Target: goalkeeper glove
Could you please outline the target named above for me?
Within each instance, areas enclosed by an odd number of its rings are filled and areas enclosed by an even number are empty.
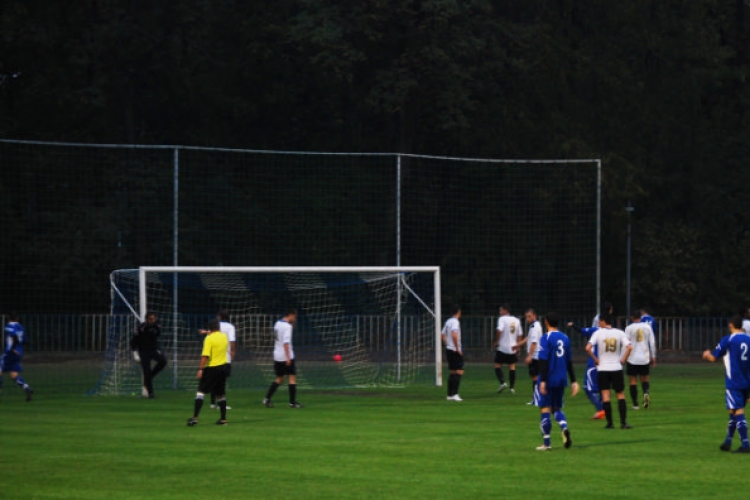
[[[138,351],[133,351],[133,358],[135,362],[140,362],[140,357],[138,353]]]

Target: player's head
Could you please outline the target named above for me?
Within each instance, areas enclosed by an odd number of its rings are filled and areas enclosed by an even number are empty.
[[[641,307],[640,312],[641,317],[648,316],[649,314],[647,309],[646,308],[642,308]]]
[[[220,321],[227,322],[229,321],[229,314],[227,310],[226,309],[222,309],[218,311],[217,316],[217,317]]]
[[[536,315],[534,308],[530,308],[526,311],[525,316],[528,323],[532,323],[537,320],[537,313]]]
[[[19,316],[17,312],[13,311],[8,314],[8,318],[9,322],[18,322],[19,320]]]
[[[214,332],[220,331],[220,323],[218,318],[214,318],[210,320],[209,321],[207,327],[208,330],[213,333]]]
[[[292,307],[288,307],[285,311],[284,315],[284,319],[290,323],[295,321],[298,315],[298,312],[296,308]]]
[[[506,315],[510,314],[510,305],[507,303],[501,303],[499,307],[499,311],[500,315]]]
[[[612,314],[613,314],[614,310],[614,307],[612,303],[606,301],[602,303],[601,308],[601,312],[606,312]]]
[[[739,313],[740,317],[747,319],[750,319],[750,307],[742,307],[739,309]]]
[[[608,312],[605,311],[601,313],[599,318],[600,326],[604,326],[611,327],[613,319],[612,313]]]
[[[729,322],[729,327],[731,332],[737,332],[742,331],[742,324],[743,320],[741,315],[737,314],[730,317]]]
[[[147,312],[146,317],[146,322],[149,323],[155,323],[156,321],[156,314],[153,312]]]
[[[631,311],[631,319],[635,322],[639,322],[642,316],[641,314],[641,310],[639,309],[635,309]]]
[[[559,315],[555,312],[549,312],[545,317],[545,322],[548,328],[558,328],[559,322]]]
[[[455,316],[460,315],[461,311],[461,307],[457,304],[452,304],[449,310],[450,316]]]

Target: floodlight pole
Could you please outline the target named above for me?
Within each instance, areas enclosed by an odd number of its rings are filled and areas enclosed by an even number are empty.
[[[631,215],[635,208],[631,204],[630,200],[628,200],[628,204],[625,208],[628,217],[627,232],[626,281],[626,301],[625,322],[628,323],[628,318],[630,317],[631,307]]]

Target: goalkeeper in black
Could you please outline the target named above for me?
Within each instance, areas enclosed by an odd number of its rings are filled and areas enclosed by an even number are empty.
[[[157,321],[155,313],[149,312],[146,316],[146,322],[140,323],[131,341],[131,347],[135,361],[140,363],[142,369],[143,377],[142,397],[147,398],[154,398],[153,378],[166,367],[166,359],[159,347],[159,337],[161,333],[161,327]],[[152,368],[152,361],[157,362]]]

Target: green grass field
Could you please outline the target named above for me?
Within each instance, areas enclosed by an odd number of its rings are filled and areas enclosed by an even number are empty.
[[[525,368],[519,372],[516,395],[494,393],[497,386],[491,365],[469,365],[461,387],[462,403],[446,402],[443,388],[427,387],[381,390],[299,391],[305,409],[295,410],[286,407],[287,390],[282,386],[275,399],[276,409],[261,406],[262,391],[229,391],[229,426],[214,426],[219,413],[205,406],[198,427],[184,425],[192,410],[193,393],[162,390],[154,400],[126,397],[47,395],[38,391],[33,402],[25,403],[22,392],[5,380],[0,401],[0,427],[2,431],[0,490],[5,498],[71,499],[314,498],[467,498],[556,496],[564,498],[699,498],[720,494],[727,499],[748,495],[742,479],[750,468],[749,456],[718,451],[726,426],[721,365],[660,365],[652,373],[652,409],[628,412],[632,430],[604,430],[602,421],[588,420],[594,410],[583,393],[566,399],[566,412],[574,441],[571,449],[563,449],[559,429],[555,423],[552,452],[535,451],[541,442],[538,409],[527,406],[531,391]]]

